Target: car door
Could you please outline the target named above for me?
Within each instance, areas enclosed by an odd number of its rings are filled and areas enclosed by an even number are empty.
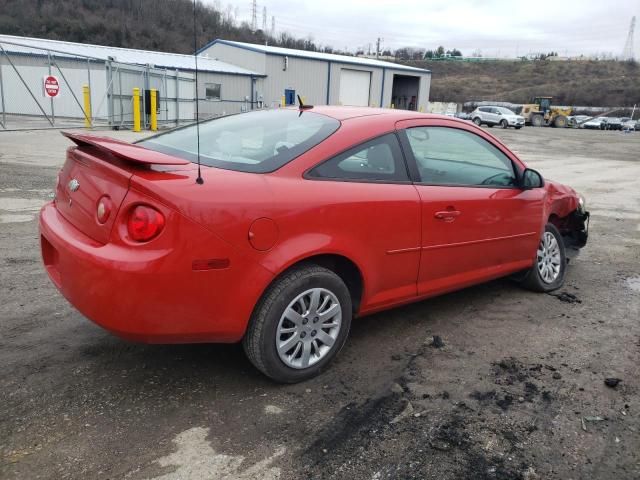
[[[480,117],[483,123],[491,122],[490,109],[489,107],[479,107],[478,109],[480,113]]]
[[[420,264],[417,289],[421,296],[452,290],[527,268],[533,263],[542,228],[543,189],[524,190],[518,187],[518,177],[523,167],[511,153],[484,133],[464,124],[443,120],[414,120],[397,123],[411,174],[421,199],[422,231]]]
[[[502,115],[496,107],[491,107],[490,110],[490,117],[491,123],[496,125],[499,124],[502,119]]]
[[[356,250],[349,255],[362,269],[364,289],[361,311],[369,311],[415,297],[420,255],[421,217],[420,198],[410,179],[397,135],[393,133],[388,133],[362,143],[323,162],[305,174],[306,180],[317,180],[306,184],[304,191],[306,197],[313,198],[323,196],[331,200],[323,204],[320,211],[307,215],[307,219],[300,221],[300,227],[307,231],[312,227],[316,229],[326,225],[326,239],[338,238],[345,249]]]

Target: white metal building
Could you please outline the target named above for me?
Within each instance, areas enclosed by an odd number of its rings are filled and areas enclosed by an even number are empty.
[[[259,82],[255,92],[256,100],[261,100],[267,105],[280,103],[283,97],[286,104],[295,103],[298,94],[311,104],[335,104],[365,106],[378,106],[427,111],[431,71],[368,58],[329,54],[223,40],[217,39],[197,51],[200,57],[228,62],[264,75],[264,79]]]
[[[296,104],[298,94],[309,104],[335,104],[394,108],[427,111],[430,82],[430,71],[367,58],[311,52],[221,40],[214,40],[197,53],[198,89],[195,84],[196,56],[6,35],[0,35],[0,127],[7,129],[7,115],[26,115],[38,117],[51,126],[60,126],[62,119],[74,119],[80,125],[86,115],[83,98],[83,85],[90,86],[91,119],[93,124],[105,123],[113,127],[129,127],[132,123],[134,86],[140,89],[142,113],[149,110],[144,93],[153,87],[159,91],[158,119],[160,123],[174,124],[195,119],[196,98],[201,118],[234,113],[259,108],[278,107],[281,103]],[[51,74],[59,80],[60,94],[53,99],[45,96],[44,79]]]
[[[145,108],[144,91],[155,87],[159,93],[159,122],[193,121],[195,113],[195,59],[193,55],[186,55],[5,35],[0,35],[0,107],[5,114],[45,116],[54,125],[59,118],[84,119],[82,85],[90,85],[92,120],[107,122],[114,126],[128,126],[132,121],[132,95],[134,86],[141,91],[142,112]],[[199,106],[201,117],[250,110],[255,82],[264,75],[235,65],[202,57],[197,59],[198,82],[201,87]],[[44,98],[43,80],[46,75],[56,75],[60,84],[60,95],[53,99]]]

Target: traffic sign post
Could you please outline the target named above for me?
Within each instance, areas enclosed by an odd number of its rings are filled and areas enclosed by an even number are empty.
[[[60,84],[57,77],[52,75],[48,75],[44,77],[43,83],[44,95],[47,98],[57,98],[60,94]]]

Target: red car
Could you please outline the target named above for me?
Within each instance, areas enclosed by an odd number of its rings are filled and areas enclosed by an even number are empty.
[[[405,111],[364,108],[306,107],[252,112],[207,121],[168,131],[134,144],[83,134],[64,134],[75,142],[58,177],[55,200],[43,207],[40,217],[42,256],[51,280],[68,300],[89,319],[125,339],[158,343],[199,342],[242,342],[252,363],[269,377],[286,383],[304,380],[320,372],[343,347],[353,318],[512,274],[527,287],[545,293],[563,285],[568,255],[586,244],[588,216],[582,199],[571,188],[543,179],[497,139],[471,123],[446,117]]]

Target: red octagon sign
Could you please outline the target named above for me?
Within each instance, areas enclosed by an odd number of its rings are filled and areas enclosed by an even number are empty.
[[[59,95],[60,89],[58,78],[54,76],[50,75],[44,77],[44,88],[45,96],[48,97],[53,98]]]

